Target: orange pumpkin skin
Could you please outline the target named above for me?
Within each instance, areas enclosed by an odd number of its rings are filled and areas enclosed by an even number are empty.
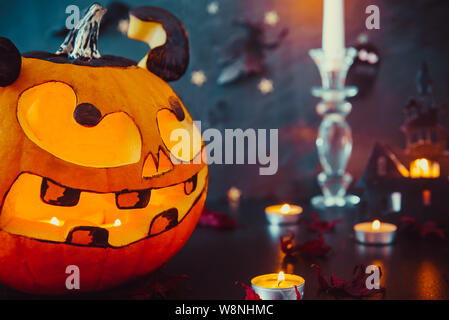
[[[144,179],[142,172],[149,153],[156,157],[160,149],[167,155],[171,153],[162,139],[157,124],[157,113],[162,109],[170,109],[169,100],[175,98],[182,103],[167,83],[147,70],[136,66],[126,67],[93,67],[54,63],[37,59],[23,58],[20,77],[12,85],[0,89],[0,103],[3,109],[0,119],[0,132],[8,132],[8,138],[0,137],[0,197],[5,205],[11,187],[22,173],[29,173],[48,178],[59,184],[84,191],[105,194],[119,192],[123,190],[138,190],[150,188],[161,188],[182,183],[208,167],[203,163],[173,163],[173,170]],[[203,190],[193,206],[178,225],[162,233],[121,246],[104,248],[77,245],[12,233],[3,228],[0,232],[0,282],[20,291],[37,294],[66,294],[72,292],[66,288],[65,282],[68,276],[65,272],[67,265],[75,265],[80,268],[80,291],[104,290],[144,275],[158,268],[180,250],[191,234],[200,216],[207,194],[207,176],[199,187]],[[104,113],[125,112],[134,122],[140,131],[142,142],[141,158],[135,163],[109,168],[96,168],[81,166],[59,158],[32,142],[23,131],[17,117],[17,106],[23,93],[29,88],[52,81],[64,83],[72,87],[77,97],[77,103],[88,102],[100,107]],[[193,121],[183,105],[187,123]],[[63,134],[67,128],[61,127],[55,134]],[[102,83],[107,90],[98,90],[98,83]]]
[[[208,167],[203,161],[204,144],[192,118],[177,95],[166,82],[176,80],[185,73],[189,59],[188,36],[181,22],[165,10],[152,7],[140,7],[131,11],[129,38],[147,42],[151,48],[141,65],[125,58],[100,55],[96,47],[100,20],[107,10],[98,4],[93,4],[75,29],[71,30],[56,54],[33,52],[22,55],[10,40],[0,37],[0,136],[0,282],[21,291],[37,294],[66,294],[72,292],[67,266],[78,266],[80,288],[74,292],[104,290],[144,275],[161,266],[180,250],[191,234],[202,211],[208,187]],[[176,132],[183,133],[179,144]]]
[[[197,164],[177,163],[171,171],[146,180],[141,176],[147,153],[156,154],[160,148],[169,154],[158,132],[156,115],[161,108],[170,108],[168,100],[176,95],[164,81],[146,70],[136,66],[126,68],[110,67],[97,68],[53,63],[36,59],[23,58],[21,76],[13,85],[0,89],[0,104],[5,108],[0,120],[0,131],[9,133],[9,137],[0,139],[0,156],[2,160],[0,166],[0,197],[5,200],[9,190],[20,173],[27,172],[50,178],[60,184],[83,190],[105,193],[117,192],[126,189],[132,190],[150,188],[159,188],[183,182],[205,167],[205,163]],[[70,294],[64,283],[69,275],[64,272],[69,264],[79,266],[81,291],[103,290],[147,274],[162,265],[180,250],[191,234],[200,216],[207,194],[207,177],[201,194],[183,220],[175,227],[160,234],[119,247],[98,248],[48,241],[10,233],[0,230],[0,282],[21,291],[38,294]],[[142,137],[142,156],[137,163],[111,168],[91,168],[70,163],[54,156],[28,139],[17,120],[17,100],[26,89],[49,81],[60,81],[74,87],[79,102],[89,102],[107,110],[104,112],[124,111],[131,116],[140,130]],[[95,91],[95,84],[89,79],[104,82],[106,87],[117,92]],[[192,120],[184,107],[187,120]],[[60,134],[64,133],[63,127]]]
[[[123,67],[90,67],[56,63],[30,58],[22,58],[22,68],[20,76],[12,85],[0,89],[0,104],[2,108],[0,127],[1,132],[8,132],[8,138],[0,137],[1,144],[0,153],[0,197],[4,195],[20,172],[28,172],[47,177],[62,184],[68,181],[71,188],[101,192],[121,191],[125,188],[131,190],[166,186],[186,180],[202,168],[205,164],[179,163],[170,172],[147,179],[142,179],[142,169],[147,156],[150,152],[156,157],[161,145],[168,156],[169,152],[162,141],[157,125],[157,114],[161,109],[170,108],[169,100],[173,96],[182,104],[176,94],[167,83],[147,70],[137,66]],[[17,106],[19,98],[24,91],[37,85],[53,81],[60,82],[71,86],[76,94],[78,103],[89,102],[101,109],[103,114],[121,111],[127,113],[139,128],[142,138],[142,155],[137,163],[123,166],[108,168],[96,168],[74,165],[55,156],[38,146],[25,136],[17,118]],[[187,121],[193,121],[186,108],[183,106]],[[63,134],[67,128],[62,127],[54,134]]]
[[[66,277],[65,270],[68,265],[77,265],[80,269],[80,290],[73,290],[79,292],[104,290],[144,275],[159,267],[163,262],[168,260],[180,250],[192,233],[201,214],[206,195],[206,189],[202,196],[186,218],[180,225],[155,237],[149,238],[122,248],[88,248],[56,243],[50,243],[10,234],[4,231],[0,231],[0,242],[2,246],[0,253],[0,281],[5,284],[20,291],[36,294],[65,294],[70,292],[65,286]]]

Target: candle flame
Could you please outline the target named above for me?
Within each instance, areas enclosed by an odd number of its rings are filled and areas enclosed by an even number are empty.
[[[59,226],[60,224],[59,220],[55,217],[53,217],[49,222],[49,223],[54,225]]]
[[[290,212],[291,208],[289,204],[285,204],[281,207],[280,211],[281,213],[286,214]]]
[[[283,281],[285,280],[285,275],[283,271],[280,271],[278,275],[278,279],[276,280],[278,280],[278,284]]]
[[[121,221],[118,219],[116,219],[113,225],[116,226],[120,226],[121,225]]]
[[[274,11],[270,11],[266,13],[265,12],[264,21],[267,25],[273,26],[276,25],[279,21],[279,15]]]
[[[279,287],[283,280],[284,281],[285,279],[285,275],[283,271],[280,271],[278,275],[277,284],[276,286]]]
[[[375,230],[376,231],[380,229],[380,221],[376,219],[376,220],[373,221],[372,226],[372,230]]]
[[[233,186],[233,187],[230,188],[227,193],[229,200],[234,201],[235,201],[239,200],[242,194],[242,192],[237,188]]]

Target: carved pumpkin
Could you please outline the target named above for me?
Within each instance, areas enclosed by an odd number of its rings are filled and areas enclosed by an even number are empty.
[[[206,197],[208,178],[208,166],[197,160],[204,146],[191,117],[176,94],[166,82],[177,79],[184,73],[188,63],[188,36],[179,20],[167,12],[153,7],[142,7],[131,11],[129,37],[147,42],[152,48],[139,66],[133,61],[123,58],[100,55],[96,47],[97,33],[105,9],[95,3],[75,29],[71,31],[56,54],[33,52],[21,56],[10,40],[0,38],[0,178],[1,213],[0,218],[0,282],[22,291],[44,294],[67,293],[65,272],[68,265],[77,265],[80,271],[80,286],[82,291],[101,290],[147,274],[167,261],[184,245],[196,225]],[[171,131],[183,127],[196,139],[187,153],[171,152],[175,142],[169,140]]]

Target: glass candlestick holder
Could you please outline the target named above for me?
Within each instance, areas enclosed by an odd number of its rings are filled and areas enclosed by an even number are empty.
[[[345,87],[347,73],[357,54],[357,50],[353,48],[346,48],[343,54],[334,56],[329,55],[321,49],[314,49],[308,52],[318,67],[322,82],[322,86],[312,88],[312,94],[321,99],[316,108],[317,113],[323,118],[319,128],[316,144],[320,163],[323,171],[318,174],[318,183],[322,191],[322,195],[314,196],[311,201],[312,206],[318,209],[324,209],[328,207],[337,207],[354,206],[359,203],[360,199],[357,195],[348,195],[347,190],[352,181],[352,176],[346,172],[346,166],[352,152],[353,143],[351,129],[346,121],[346,117],[353,108],[346,98],[355,96],[358,91],[356,87]]]

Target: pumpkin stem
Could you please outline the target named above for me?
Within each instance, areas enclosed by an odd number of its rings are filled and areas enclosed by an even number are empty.
[[[100,58],[101,56],[97,48],[97,43],[98,39],[100,22],[107,10],[98,3],[94,3],[89,9],[86,14],[75,27],[71,30],[58,50],[55,54],[66,54],[71,59],[78,59],[89,60],[93,58]]]

